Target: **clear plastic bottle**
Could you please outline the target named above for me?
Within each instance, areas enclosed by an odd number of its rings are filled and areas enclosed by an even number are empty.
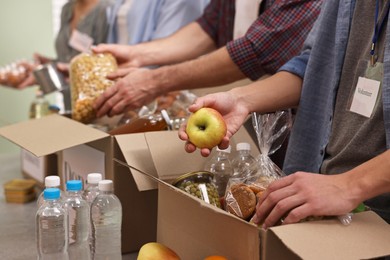
[[[68,260],[68,219],[66,210],[63,206],[63,204],[59,202],[60,196],[60,190],[57,188],[48,188],[44,190],[44,203],[38,210],[36,216],[36,230],[38,258],[38,260],[49,259],[56,260],[61,259]]]
[[[30,105],[29,118],[32,119],[37,119],[47,115],[50,114],[49,107],[50,105],[48,101],[45,97],[42,91],[41,90],[37,90],[36,93],[36,95],[34,99]]]
[[[84,198],[87,202],[89,205],[90,211],[92,203],[96,197],[99,193],[98,183],[102,180],[102,174],[98,173],[89,173],[87,176],[87,185],[85,189],[84,190],[84,195],[83,193]],[[88,238],[89,246],[92,253],[92,239],[93,241],[92,234],[92,221],[90,221],[89,230],[89,240]]]
[[[253,176],[258,172],[258,165],[257,161],[251,154],[251,148],[249,143],[241,142],[243,143],[238,143],[236,146],[236,151],[237,151],[233,159],[232,158],[233,176],[235,178],[245,178]]]
[[[89,243],[90,209],[88,203],[84,199],[82,195],[82,180],[70,180],[66,182],[67,196],[65,202],[66,208],[68,213],[69,221],[68,234],[69,232],[69,248],[68,250],[70,259],[91,259]]]
[[[227,184],[229,180],[233,174],[233,169],[229,157],[231,150],[230,146],[226,149],[222,150],[217,147],[216,149],[216,153],[205,165],[204,170],[214,173],[214,177],[213,181],[217,188],[219,196],[222,197],[225,195]]]
[[[53,175],[45,177],[44,184],[45,184],[45,188],[60,188],[60,177],[55,175]],[[38,208],[43,204],[44,200],[43,196],[44,192],[43,192],[38,196],[37,203]],[[63,202],[63,197],[60,190],[60,202]]]
[[[87,177],[87,185],[85,189],[84,190],[84,198],[90,206],[97,195],[98,195],[99,191],[98,184],[102,179],[102,174],[98,173],[89,173]]]
[[[118,259],[122,259],[121,252],[121,236],[122,214],[122,207],[120,201],[113,192],[113,182],[110,180],[103,180],[99,182],[99,195],[97,196],[92,204],[91,210],[92,228],[93,235],[92,250],[93,259],[108,259],[113,260]]]

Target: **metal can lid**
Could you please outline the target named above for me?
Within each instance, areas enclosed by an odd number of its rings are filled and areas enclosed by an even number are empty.
[[[208,171],[197,171],[193,172],[190,172],[182,175],[177,178],[173,181],[172,185],[176,186],[184,180],[190,180],[194,181],[205,180],[209,181],[210,180],[214,177],[214,174]]]

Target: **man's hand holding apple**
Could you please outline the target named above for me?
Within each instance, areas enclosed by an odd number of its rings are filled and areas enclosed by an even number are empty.
[[[211,94],[198,98],[193,105],[188,108],[190,112],[194,113],[200,109],[205,107],[212,108],[219,112],[222,116],[222,120],[226,123],[226,133],[218,145],[222,149],[226,149],[229,145],[229,141],[232,135],[233,135],[238,131],[245,121],[249,113],[244,103],[241,103],[231,91],[223,92]],[[179,128],[179,138],[184,141],[186,141],[185,150],[190,153],[194,152],[198,148],[200,148],[201,156],[207,157],[211,153],[212,147],[198,147],[195,143],[193,143],[189,137],[189,132],[188,124],[190,120]],[[204,120],[208,119],[204,117],[212,118],[213,117],[212,113],[203,113]],[[222,131],[223,129],[215,123],[214,126]],[[196,127],[192,127],[191,129],[196,129]],[[212,143],[214,139],[209,142]]]

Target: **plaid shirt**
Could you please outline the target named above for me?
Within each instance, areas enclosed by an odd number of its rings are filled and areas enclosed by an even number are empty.
[[[204,13],[197,21],[200,25],[210,36],[215,42],[218,47],[226,46],[230,56],[235,63],[248,78],[255,80],[266,74],[273,74],[286,62],[299,53],[306,37],[319,14],[322,0],[273,0],[263,1],[262,11],[257,19],[248,30],[245,36],[232,42],[233,36],[235,9],[235,0],[211,0]]]

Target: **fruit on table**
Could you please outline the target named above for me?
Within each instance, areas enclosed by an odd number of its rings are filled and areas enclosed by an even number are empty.
[[[180,257],[173,250],[166,246],[160,243],[154,242],[150,242],[145,244],[140,248],[138,255],[137,260],[180,260]]]
[[[216,146],[221,142],[227,131],[227,127],[225,122],[221,114],[217,110],[207,107],[203,107],[189,116],[187,123],[186,132],[189,138],[189,141],[199,148],[206,148],[210,149]]]

